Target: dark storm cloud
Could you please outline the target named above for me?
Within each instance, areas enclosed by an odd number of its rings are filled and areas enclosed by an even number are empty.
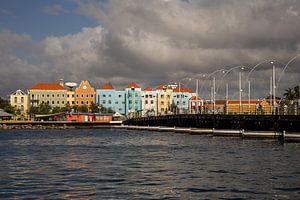
[[[36,81],[55,81],[62,77],[66,80],[79,81],[83,79],[89,79],[97,87],[108,80],[117,87],[125,87],[129,81],[136,81],[143,86],[155,86],[161,82],[168,82],[181,79],[188,76],[194,76],[199,73],[209,73],[221,68],[228,68],[238,65],[245,65],[252,66],[266,59],[279,59],[283,64],[276,63],[278,74],[288,60],[299,53],[300,43],[300,1],[260,0],[239,1],[229,0],[225,1],[217,0],[185,1],[179,0],[165,1],[134,0],[123,1],[114,0],[110,1],[78,1],[78,8],[76,12],[94,19],[99,23],[98,27],[82,29],[80,33],[58,37],[49,37],[40,42],[26,42],[27,50],[17,52],[19,45],[31,39],[15,34],[18,39],[14,39],[9,35],[0,34],[0,40],[5,41],[0,47],[1,57],[1,73],[1,79],[0,90],[6,92]],[[257,70],[265,73],[253,73],[253,84],[257,89],[257,96],[265,96],[268,89],[270,63],[264,63]],[[289,77],[289,81],[280,82],[282,89],[299,83],[298,77],[299,69],[298,65],[300,57],[291,63],[284,76],[283,81]],[[12,85],[12,76],[17,75],[21,70],[23,75],[22,82]],[[14,65],[13,72],[7,73],[7,66]],[[231,73],[228,78],[235,79],[235,73]],[[12,62],[12,58],[19,59],[19,62]],[[32,79],[35,74],[38,80]],[[206,81],[207,84],[209,88],[210,81]]]

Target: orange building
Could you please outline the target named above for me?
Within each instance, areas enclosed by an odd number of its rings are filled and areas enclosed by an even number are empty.
[[[83,80],[80,84],[78,88],[75,89],[75,105],[80,106],[85,106],[89,107],[91,105],[95,103],[96,96],[96,92],[94,88],[91,86],[87,80]]]

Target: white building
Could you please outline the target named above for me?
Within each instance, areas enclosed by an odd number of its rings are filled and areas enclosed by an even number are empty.
[[[152,116],[157,115],[157,91],[154,90],[150,87],[148,87],[143,90],[141,95],[142,97],[142,116]]]
[[[16,115],[17,114],[25,115],[28,111],[28,95],[21,90],[19,88],[17,91],[10,95],[10,103],[12,107],[14,107]]]

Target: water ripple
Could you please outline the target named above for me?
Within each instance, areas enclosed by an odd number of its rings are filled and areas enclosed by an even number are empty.
[[[231,138],[213,138],[203,136],[153,132],[102,129],[97,130],[22,130],[0,131],[0,199],[158,199],[300,199],[300,144],[288,144],[282,145],[276,142],[253,140],[244,141]]]

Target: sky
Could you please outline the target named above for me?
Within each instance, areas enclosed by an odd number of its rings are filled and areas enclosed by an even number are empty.
[[[263,98],[268,96],[269,90],[272,65],[269,61],[273,61],[276,71],[277,95],[282,95],[285,89],[299,85],[300,59],[300,1],[296,0],[163,0],[53,0],[49,1],[33,0],[0,0],[0,96],[5,98],[16,90],[21,89],[25,91],[38,82],[57,82],[62,78],[67,82],[78,82],[88,80],[96,89],[106,82],[110,82],[117,90],[126,87],[132,80],[142,87],[150,86],[155,87],[164,83],[178,82],[187,87],[196,88],[195,79],[199,79],[199,92],[201,97],[208,98],[212,84],[213,71],[216,78],[217,98],[224,98],[226,82],[229,84],[229,98],[238,98],[238,72],[242,71],[243,89],[243,98],[247,98],[247,81],[251,80],[251,98]],[[220,69],[228,70],[235,68],[225,75]],[[250,68],[257,66],[253,72],[249,75]],[[245,66],[243,71],[238,66]]]

